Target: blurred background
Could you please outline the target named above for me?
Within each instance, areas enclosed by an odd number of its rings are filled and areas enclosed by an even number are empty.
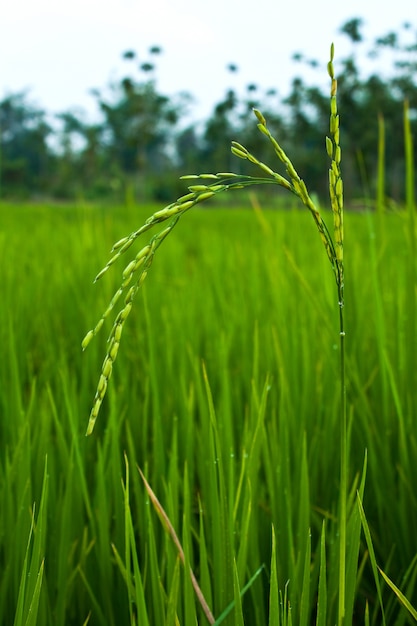
[[[410,119],[414,128],[417,102],[416,70],[417,58],[417,32],[408,0],[391,3],[364,2],[331,3],[326,0],[292,3],[264,0],[253,3],[213,0],[209,4],[188,0],[156,0],[146,3],[141,0],[74,0],[70,3],[19,0],[2,9],[0,96],[0,198],[75,200],[153,200],[167,203],[185,191],[178,179],[181,174],[209,171],[251,172],[230,154],[230,140],[239,140],[274,168],[274,158],[264,137],[258,133],[251,108],[261,108],[273,132],[294,161],[301,177],[326,202],[328,163],[323,141],[328,127],[329,80],[326,69],[331,41],[336,45],[335,69],[339,78],[339,109],[341,118],[344,176],[348,203],[358,198],[372,198],[376,185],[378,147],[384,138],[387,165],[386,196],[396,201],[402,201],[404,161],[403,130],[404,101],[408,101]]]

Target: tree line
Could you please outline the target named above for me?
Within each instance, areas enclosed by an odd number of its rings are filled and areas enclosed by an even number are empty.
[[[128,71],[125,77],[104,92],[95,89],[92,93],[100,112],[100,120],[87,123],[80,112],[69,111],[55,115],[53,124],[47,113],[32,104],[27,92],[8,94],[0,103],[0,198],[121,199],[128,189],[140,200],[170,201],[183,193],[183,184],[178,181],[180,174],[210,171],[240,171],[246,173],[247,164],[233,158],[230,152],[230,141],[236,140],[245,145],[262,160],[271,161],[270,147],[256,127],[252,109],[259,108],[267,118],[270,129],[288,151],[300,174],[319,195],[326,194],[328,163],[323,140],[328,131],[329,109],[328,91],[308,84],[299,76],[294,76],[288,96],[280,99],[274,89],[264,89],[253,82],[241,93],[229,88],[203,123],[192,122],[185,125],[192,102],[190,94],[180,93],[169,97],[159,92],[156,78],[157,58],[161,51],[159,45],[149,49],[149,60],[141,63],[132,49],[123,54]],[[409,23],[368,43],[363,37],[363,19],[353,18],[339,28],[350,42],[348,56],[338,60],[338,99],[342,122],[343,171],[347,200],[375,194],[378,163],[378,147],[383,131],[385,150],[385,181],[387,197],[401,202],[404,188],[404,103],[408,102],[408,114],[414,135],[417,123],[417,30]],[[296,52],[292,58],[300,64],[315,69],[320,83],[326,70],[316,61]],[[384,75],[371,69],[378,59],[384,59]],[[238,67],[231,62],[227,67],[231,73],[238,72]],[[365,59],[372,71],[361,71]]]

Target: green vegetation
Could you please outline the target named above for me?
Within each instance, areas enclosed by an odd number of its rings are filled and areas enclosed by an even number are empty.
[[[13,624],[22,574],[30,571],[16,624],[25,623],[39,572],[43,572],[37,623],[44,625],[83,624],[91,612],[90,624],[144,624],[188,623],[206,623],[176,549],[151,507],[136,465],[140,466],[168,515],[214,616],[218,618],[255,574],[241,604],[245,624],[283,624],[289,614],[293,623],[312,623],[318,596],[322,600],[319,623],[334,624],[337,614],[338,565],[337,544],[339,481],[339,411],[337,314],[334,309],[334,282],[313,223],[302,211],[196,209],[182,223],[176,237],[168,237],[124,331],[124,343],[93,438],[83,436],[102,349],[96,341],[83,356],[78,348],[80,338],[119,285],[117,272],[108,273],[94,290],[90,282],[113,242],[147,216],[151,208],[99,210],[88,206],[68,209],[2,205],[1,218],[3,282],[1,387],[0,538],[1,543],[0,622]],[[349,439],[349,511],[362,473],[366,449],[368,461],[364,505],[378,564],[416,607],[415,462],[415,350],[409,335],[416,323],[409,313],[414,296],[415,257],[410,256],[416,232],[410,230],[410,213],[347,214],[346,290],[350,297],[345,318],[349,341],[347,360]],[[358,573],[353,561],[347,575],[348,588],[355,593],[355,620],[363,624],[367,601],[370,623],[381,624],[381,614],[367,548],[362,535]],[[408,613],[380,578],[387,624],[410,624]],[[25,554],[34,512],[35,526],[26,562]],[[223,623],[235,623],[239,614],[232,611]],[[356,512],[349,523],[357,528]]]
[[[293,192],[311,212],[314,223],[291,205],[260,204],[257,195],[249,195],[241,209],[194,210],[181,225],[181,237],[167,237],[185,211],[221,192],[269,181],[244,174],[200,175],[187,194],[146,220],[144,210],[129,202],[122,208],[98,208],[81,203],[73,208],[1,204],[4,304],[0,328],[5,357],[1,363],[0,430],[0,552],[3,565],[0,583],[0,621],[17,625],[202,624],[289,626],[374,624],[407,625],[417,618],[417,554],[414,528],[417,500],[412,480],[417,443],[415,436],[416,234],[410,109],[405,105],[405,209],[386,210],[384,195],[384,123],[379,119],[377,209],[345,216],[349,254],[343,255],[343,204],[336,85],[330,61],[331,90],[329,154],[331,216],[310,197],[294,166],[270,133],[263,115],[257,110],[258,127],[285,168],[288,179],[269,168],[240,143],[232,142],[233,154],[260,167],[273,182]],[[104,413],[91,438],[82,436],[99,358],[95,341],[83,358],[75,346],[99,308],[106,313],[82,343],[85,349],[123,294],[125,300],[112,326],[87,432],[91,434],[100,408]],[[168,218],[168,225],[155,235],[123,270],[121,282],[108,270],[142,233]],[[92,290],[89,280],[115,240],[113,257],[99,274],[101,289]],[[162,240],[165,244],[149,282],[144,280]],[[113,372],[122,332],[125,347]],[[132,310],[132,300],[141,286],[142,296]],[[137,316],[137,324],[124,324],[131,312]],[[344,312],[345,269],[348,308]],[[325,226],[333,216],[333,235]],[[334,270],[336,289],[327,262]]]

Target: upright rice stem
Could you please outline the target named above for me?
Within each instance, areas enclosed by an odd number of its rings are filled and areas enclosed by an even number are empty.
[[[340,443],[340,510],[339,533],[340,542],[339,547],[339,591],[338,622],[339,626],[342,626],[344,620],[345,610],[346,566],[346,547],[347,525],[347,475],[348,469],[347,446],[347,417],[346,394],[345,367],[345,341],[344,318],[343,310],[344,306],[343,284],[338,285],[339,305],[340,350],[340,372],[341,398]]]
[[[335,253],[334,267],[338,293],[340,344],[340,390],[341,394],[340,421],[340,497],[339,520],[339,587],[338,610],[338,625],[342,626],[345,614],[346,594],[346,546],[347,524],[347,477],[348,469],[347,446],[347,420],[346,397],[345,364],[344,292],[344,273],[343,250],[344,239],[343,218],[343,185],[340,167],[341,157],[341,151],[339,139],[339,117],[337,107],[337,81],[335,77],[333,68],[334,48],[332,43],[328,72],[331,79],[330,118],[330,138],[326,137],[326,145],[328,154],[331,160],[331,166],[329,172],[329,188],[334,227]]]

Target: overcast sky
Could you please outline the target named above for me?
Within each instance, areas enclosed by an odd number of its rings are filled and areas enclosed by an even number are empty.
[[[407,21],[417,28],[412,1],[353,0],[226,0],[9,0],[2,3],[0,14],[0,99],[8,93],[28,88],[32,100],[41,107],[53,113],[80,106],[93,115],[95,105],[89,89],[106,87],[110,80],[122,77],[131,67],[121,59],[122,52],[128,49],[136,50],[140,63],[149,60],[148,51],[151,45],[160,45],[164,53],[156,59],[158,88],[167,95],[188,90],[197,100],[195,110],[204,116],[214,102],[218,102],[227,87],[241,88],[251,82],[265,88],[275,87],[282,97],[288,92],[291,78],[302,69],[290,59],[296,50],[326,63],[331,42],[335,42],[336,52],[335,68],[337,73],[337,57],[342,58],[349,48],[347,38],[338,32],[341,25],[350,18],[361,17],[365,20],[364,35],[370,39],[399,28]],[[225,68],[231,62],[239,66],[239,72],[232,76]],[[328,80],[324,72],[321,80]]]

